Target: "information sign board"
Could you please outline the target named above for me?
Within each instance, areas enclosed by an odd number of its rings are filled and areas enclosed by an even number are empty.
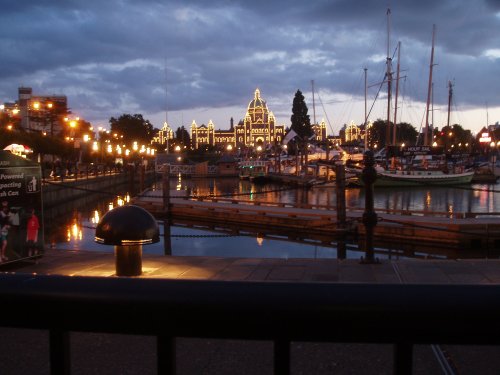
[[[0,241],[1,257],[0,262],[4,263],[43,255],[44,249],[43,210],[41,169],[39,164],[13,154],[7,151],[0,151]]]

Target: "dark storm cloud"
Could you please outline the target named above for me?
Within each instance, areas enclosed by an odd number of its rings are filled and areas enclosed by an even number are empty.
[[[326,0],[309,2],[282,0],[233,1],[229,0],[153,1],[111,0],[33,1],[27,0],[3,5],[0,15],[0,101],[15,101],[19,85],[33,86],[35,92],[67,94],[71,106],[89,120],[101,120],[127,112],[154,114],[164,110],[167,102],[170,110],[186,110],[197,108],[220,108],[228,106],[245,106],[256,87],[260,87],[267,98],[274,97],[277,104],[286,97],[291,99],[298,88],[307,91],[313,78],[324,93],[362,96],[358,83],[364,67],[368,68],[371,81],[383,80],[387,32],[386,5],[373,1]],[[491,103],[500,103],[500,95],[489,76],[500,76],[497,52],[500,45],[499,1],[399,0],[391,5],[391,54],[398,40],[403,42],[402,62],[409,80],[414,80],[414,100],[424,100],[431,39],[432,25],[437,23],[436,58],[439,64],[436,75],[443,92],[447,80],[454,77],[462,92],[461,99],[464,106],[483,105],[486,96]],[[476,93],[481,86],[481,96]]]

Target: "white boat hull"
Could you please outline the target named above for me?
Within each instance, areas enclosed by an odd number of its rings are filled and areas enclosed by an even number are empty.
[[[441,171],[412,171],[410,172],[394,171],[377,172],[377,178],[374,185],[376,187],[394,187],[417,186],[440,185],[446,186],[466,184],[470,184],[473,178],[474,172],[454,173],[445,173]],[[360,174],[358,180],[360,185],[364,185]]]

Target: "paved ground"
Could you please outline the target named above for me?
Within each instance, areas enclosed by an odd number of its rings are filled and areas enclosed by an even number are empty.
[[[333,259],[284,259],[205,257],[170,257],[154,255],[143,255],[143,277],[148,278],[231,280],[328,282],[405,283],[487,284],[500,282],[500,260],[423,260],[419,259],[383,260],[378,264],[362,264],[356,259],[341,260]],[[0,270],[27,273],[111,277],[115,275],[115,262],[113,253],[84,251],[48,250],[38,263],[28,262],[2,266]]]
[[[146,255],[143,259],[143,277],[226,280],[259,280],[273,282],[299,281],[316,282],[416,283],[488,284],[500,282],[500,260],[392,260],[373,265],[362,264],[357,260],[315,259],[259,259],[196,257],[171,257]],[[155,339],[151,337],[81,333],[73,332],[71,336],[73,374],[155,374],[156,355]],[[177,338],[178,374],[272,374],[272,344],[268,342],[255,342]],[[298,343],[292,343],[292,374],[390,374],[392,363],[392,347],[387,345]],[[49,374],[47,332],[21,329],[0,328],[0,374]],[[49,250],[38,263],[19,263],[11,266],[5,265],[0,271],[31,273],[115,277],[114,254],[81,251],[75,252]],[[441,346],[444,353],[459,370],[459,374],[497,374],[500,367],[500,347],[461,347]],[[415,350],[414,374],[443,374],[430,346],[417,346]]]

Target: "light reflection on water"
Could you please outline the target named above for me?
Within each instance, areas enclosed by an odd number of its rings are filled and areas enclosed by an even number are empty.
[[[219,234],[191,228],[172,227],[172,255],[183,256],[256,257],[289,258],[337,258],[336,248],[273,240],[260,236],[241,236],[223,237]],[[432,187],[393,189],[386,188],[376,189],[374,203],[376,208],[394,210],[430,211],[454,213],[461,212],[500,212],[500,202],[495,191],[496,185],[472,185],[475,189]],[[256,185],[233,178],[211,179],[190,179],[172,178],[171,183],[172,196],[217,196],[252,201],[312,204],[331,206],[336,204],[335,188],[330,187],[316,188],[306,190],[274,185]],[[102,216],[111,208],[128,202],[130,198],[122,191],[120,197],[98,197],[92,204],[75,202],[71,211],[46,224],[46,237],[47,245],[59,249],[102,251],[113,251],[113,247],[95,243],[93,229]],[[346,206],[350,209],[356,208],[362,210],[364,206],[364,190],[357,188],[348,188],[346,192]],[[164,254],[163,239],[160,243],[144,246],[143,253]],[[347,258],[359,258],[363,252],[347,250]],[[385,254],[378,254],[378,258],[404,256],[390,252]],[[481,191],[477,189],[490,189]]]

